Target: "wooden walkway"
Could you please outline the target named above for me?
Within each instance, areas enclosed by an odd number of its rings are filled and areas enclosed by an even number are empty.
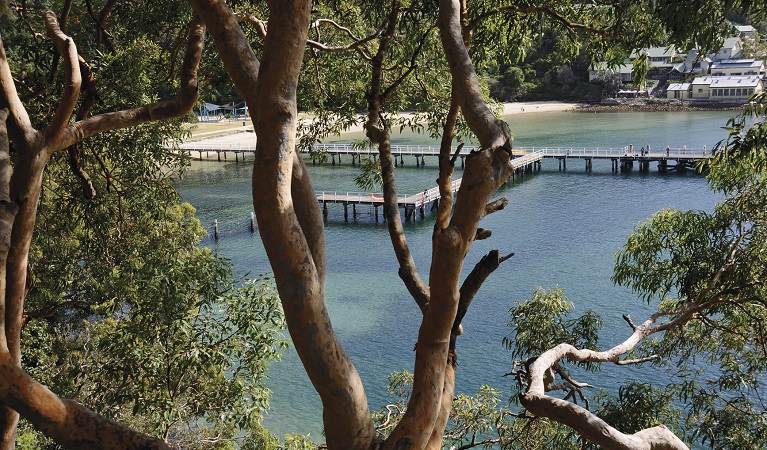
[[[654,149],[641,147],[637,149],[632,145],[622,147],[606,148],[555,147],[515,149],[512,163],[515,168],[512,178],[541,168],[541,160],[545,158],[558,160],[560,170],[567,170],[567,162],[572,159],[583,160],[586,172],[591,172],[593,159],[611,160],[612,171],[630,172],[637,164],[639,171],[649,171],[650,163],[655,162],[660,173],[675,170],[682,171],[696,166],[700,162],[714,157],[706,148],[672,148]],[[219,161],[227,160],[227,154],[233,154],[236,162],[248,154],[255,155],[255,138],[251,131],[192,141],[183,142],[179,146],[180,150],[191,154],[196,153],[201,160],[214,154]],[[335,144],[316,144],[313,148],[313,164],[327,162],[334,165],[343,163],[360,164],[363,157],[375,159],[379,156],[377,148],[362,148],[345,143]],[[383,193],[329,192],[316,192],[326,218],[328,214],[328,204],[342,204],[344,208],[344,219],[349,220],[349,204],[356,219],[358,205],[367,205],[375,209],[376,222],[379,217],[378,207],[383,205]],[[427,206],[431,205],[431,210],[435,209],[439,196],[438,188],[434,187],[423,192],[399,197],[398,204],[403,209],[406,220],[414,218],[417,210],[424,217]],[[392,145],[391,150],[394,157],[395,166],[404,166],[405,156],[414,157],[417,167],[425,166],[427,157],[439,157],[439,146],[407,145]],[[477,147],[464,146],[460,156],[462,169],[466,156]],[[457,192],[461,179],[453,181],[453,192]]]
[[[566,169],[568,159],[585,159],[585,169],[590,172],[593,159],[606,159],[613,160],[613,170],[631,170],[636,162],[641,170],[648,170],[650,162],[657,162],[659,172],[667,171],[670,161],[674,167],[691,167],[701,161],[707,160],[712,157],[711,152],[705,148],[666,148],[662,149],[638,148],[630,145],[622,147],[601,148],[557,147],[515,149],[515,155],[542,152],[544,158],[558,159],[560,170]],[[255,154],[255,139],[252,133],[245,132],[199,140],[183,142],[179,145],[179,149],[192,155],[196,153],[199,159],[210,158],[212,153],[219,161],[228,159],[228,155],[232,154],[236,162],[247,154]],[[377,148],[360,148],[347,143],[340,144],[317,144],[313,146],[315,156],[312,161],[316,164],[321,163],[329,158],[332,165],[344,163],[344,158],[353,165],[360,163],[362,157],[376,158],[378,154]],[[406,156],[415,158],[416,166],[426,165],[426,157],[437,157],[439,153],[439,146],[405,145],[392,145],[391,149],[396,166],[404,165]],[[460,167],[464,167],[464,157],[477,148],[467,146],[462,151]]]
[[[349,218],[349,205],[351,205],[353,218],[356,219],[358,205],[371,205],[375,210],[376,222],[379,218],[378,208],[384,205],[384,198],[382,193],[373,193],[329,192],[323,191],[316,193],[318,201],[323,205],[323,214],[327,220],[328,214],[328,204],[344,204],[344,218],[347,222]],[[397,202],[399,207],[403,208],[406,220],[414,219],[417,210],[423,218],[426,212],[426,207],[430,205],[430,211],[436,209],[440,196],[438,187],[434,187],[421,193],[409,195],[400,195]],[[528,153],[520,157],[511,160],[513,171],[512,178],[540,169],[540,162],[543,157],[543,151]],[[451,189],[454,194],[459,190],[462,178],[452,181]]]

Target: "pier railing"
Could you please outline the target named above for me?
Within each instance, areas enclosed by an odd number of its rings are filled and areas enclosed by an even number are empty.
[[[674,147],[670,148],[651,148],[625,146],[604,148],[596,147],[524,147],[515,149],[515,154],[526,153],[541,153],[544,158],[610,158],[633,157],[701,159],[706,159],[712,157],[711,151],[705,147],[701,148]],[[255,143],[253,139],[241,140],[234,142],[219,142],[212,139],[199,141],[184,142],[178,147],[183,151],[192,152],[221,152],[250,153],[255,152]],[[360,147],[347,143],[331,143],[329,144],[316,144],[312,147],[315,151],[337,155],[378,155],[378,149],[370,147]],[[421,145],[391,145],[391,152],[395,155],[424,156],[438,156],[440,152],[439,146]],[[478,148],[473,146],[467,146],[462,149],[462,154],[466,154]],[[458,148],[453,146],[452,153]]]

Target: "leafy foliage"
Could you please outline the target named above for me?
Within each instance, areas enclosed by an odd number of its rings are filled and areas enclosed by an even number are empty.
[[[243,431],[258,428],[270,395],[264,384],[267,367],[285,345],[279,331],[283,325],[282,312],[270,281],[262,277],[247,283],[233,277],[229,263],[198,245],[204,233],[190,205],[182,203],[173,185],[174,178],[182,175],[189,161],[164,144],[187,135],[181,121],[175,120],[94,136],[77,147],[81,167],[88,175],[97,196],[88,199],[66,153],[55,154],[46,170],[30,261],[30,284],[22,339],[25,370],[60,394],[74,399],[107,416],[186,448],[230,448]],[[96,79],[97,100],[91,113],[121,110],[174,96],[178,54],[186,44],[186,24],[192,13],[186,1],[170,1],[148,4],[120,3],[107,23],[112,45],[94,41],[94,18],[79,1],[74,3],[67,26]],[[42,31],[41,9],[61,6],[50,2],[36,2],[24,10],[24,21],[16,13],[2,16],[3,38],[14,74],[18,74],[17,88],[31,99],[24,103],[35,125],[47,123],[58,98],[60,71],[52,72],[54,54],[48,40],[34,38],[28,31]],[[50,446],[46,439],[22,427],[22,441],[37,447]]]
[[[508,326],[514,330],[513,336],[504,337],[503,342],[505,346],[511,350],[512,357],[522,359],[539,354],[546,350],[564,342],[571,344],[579,348],[597,348],[598,335],[602,322],[601,317],[592,311],[587,311],[584,315],[573,319],[568,316],[574,304],[568,300],[562,289],[558,287],[548,291],[540,288],[535,292],[530,300],[520,302],[510,309],[511,321]]]
[[[715,208],[712,214],[695,211],[662,211],[637,228],[617,257],[614,281],[635,290],[647,302],[658,302],[659,310],[670,318],[682,320],[681,325],[670,329],[660,339],[647,342],[643,349],[645,354],[656,354],[662,358],[657,364],[667,365],[673,376],[668,388],[686,407],[685,419],[689,437],[716,448],[760,447],[759,437],[746,444],[745,435],[763,436],[765,432],[764,414],[767,408],[762,399],[764,377],[767,372],[767,334],[764,325],[767,315],[765,274],[767,242],[765,231],[767,198],[765,188],[767,136],[764,129],[765,97],[760,95],[746,113],[729,121],[730,137],[719,145],[709,167],[708,179],[714,189],[720,189],[726,196]],[[687,316],[682,313],[694,308],[695,314]]]

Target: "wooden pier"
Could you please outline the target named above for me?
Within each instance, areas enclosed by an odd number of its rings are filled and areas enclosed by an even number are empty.
[[[711,158],[713,154],[705,148],[673,148],[653,149],[629,145],[621,147],[601,148],[556,147],[515,149],[514,154],[519,157],[529,153],[542,153],[543,158],[558,159],[560,170],[566,170],[568,159],[583,159],[586,172],[591,172],[593,159],[610,159],[614,171],[630,171],[636,165],[640,171],[649,171],[650,163],[655,162],[660,172],[676,169],[684,169]],[[218,161],[227,161],[229,155],[233,155],[235,162],[245,158],[245,154],[255,154],[255,139],[252,133],[244,132],[200,140],[183,142],[179,145],[179,149],[192,155],[196,153],[199,159],[211,159],[212,153]],[[377,158],[378,154],[377,148],[362,148],[345,143],[338,144],[317,144],[313,146],[312,158],[314,164],[327,162],[333,165],[345,163],[359,164],[362,157]],[[396,167],[406,164],[404,157],[415,158],[416,167],[426,166],[426,157],[439,157],[439,146],[405,145],[391,145],[391,150]],[[478,148],[465,146],[460,156],[462,169],[466,155]]]
[[[345,221],[349,221],[349,205],[352,210],[352,218],[356,219],[358,212],[356,207],[367,205],[374,208],[375,220],[379,221],[379,212],[378,208],[384,206],[384,198],[382,193],[368,193],[330,192],[323,191],[317,193],[317,198],[323,207],[323,215],[327,220],[328,214],[328,204],[343,204]],[[400,195],[397,202],[400,208],[403,208],[404,215],[406,220],[414,219],[417,210],[421,217],[425,217],[427,206],[431,212],[438,207],[439,195],[439,187],[434,187],[420,193],[408,195]],[[513,168],[512,179],[537,170],[540,171],[540,162],[544,156],[542,151],[525,154],[510,161]],[[459,190],[461,183],[461,179],[452,181],[451,189],[454,194]]]
[[[648,172],[652,163],[656,163],[658,172],[683,171],[713,157],[712,153],[705,148],[699,149],[688,147],[656,149],[641,147],[637,150],[633,145],[615,148],[557,147],[514,149],[512,163],[515,169],[512,174],[512,178],[541,169],[541,160],[545,158],[558,160],[560,171],[566,171],[569,160],[583,160],[585,172],[591,172],[594,159],[610,160],[613,172],[631,172],[636,165],[639,171]],[[197,153],[198,159],[210,159],[211,153],[219,161],[226,161],[229,155],[234,155],[234,161],[244,160],[246,155],[255,155],[255,138],[251,131],[180,143],[179,149],[190,154]],[[358,206],[372,206],[377,222],[379,218],[378,208],[384,206],[383,193],[316,192],[318,200],[322,205],[324,216],[328,217],[328,204],[342,204],[344,208],[344,219],[348,221],[350,205],[353,220],[359,215]],[[314,164],[329,163],[333,165],[347,163],[354,165],[361,163],[362,157],[377,159],[378,148],[362,148],[348,144],[335,144],[315,144],[311,153]],[[423,218],[427,208],[435,210],[439,197],[438,187],[434,187],[419,193],[402,195],[398,198],[398,205],[403,209],[406,220],[414,220],[417,210]],[[425,167],[427,157],[438,158],[440,151],[439,146],[405,145],[391,145],[391,151],[396,166],[404,166],[406,157],[415,159],[416,167]],[[462,169],[466,155],[478,148],[465,146],[460,156]],[[453,193],[457,192],[461,179],[453,181]]]

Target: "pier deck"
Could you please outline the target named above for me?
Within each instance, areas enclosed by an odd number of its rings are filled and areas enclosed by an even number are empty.
[[[591,172],[593,159],[611,160],[613,171],[631,171],[636,163],[640,171],[648,171],[651,162],[656,162],[660,172],[671,170],[683,170],[714,157],[706,148],[667,148],[659,150],[641,147],[638,151],[632,144],[624,147],[600,148],[576,147],[555,147],[514,149],[512,178],[540,168],[541,160],[547,158],[559,160],[559,170],[566,170],[568,160],[574,159],[585,160],[585,172]],[[197,153],[201,160],[204,154],[209,160],[211,152],[220,160],[226,160],[228,153],[234,154],[236,162],[247,154],[255,154],[255,137],[251,131],[180,143],[179,149],[190,154]],[[343,163],[342,157],[353,165],[361,163],[362,157],[377,158],[378,148],[362,148],[345,143],[331,144],[316,144],[313,148],[313,163],[329,162],[334,165]],[[378,220],[378,207],[384,204],[382,193],[328,192],[316,192],[318,201],[322,204],[325,217],[328,211],[328,204],[344,204],[344,217],[348,221],[349,205],[353,206],[352,213],[356,219],[358,205],[368,205],[374,208]],[[434,209],[439,198],[438,188],[434,187],[423,192],[399,196],[398,203],[407,219],[413,218],[418,210],[423,217],[427,205]],[[438,146],[411,145],[392,145],[391,150],[396,167],[405,164],[404,156],[415,157],[416,166],[425,166],[427,157],[438,157],[440,151]],[[460,155],[462,169],[466,155],[478,148],[465,145]],[[457,192],[461,179],[453,181],[453,193]]]
[[[707,160],[712,157],[711,152],[705,148],[687,148],[639,149],[630,145],[621,147],[600,148],[576,147],[547,147],[543,148],[531,147],[514,150],[515,155],[543,152],[542,158],[560,159],[560,168],[566,167],[566,159],[587,159],[587,171],[590,167],[589,161],[595,159],[608,159],[614,161],[614,167],[630,168],[628,162],[639,162],[641,168],[646,168],[645,163],[659,162],[659,170],[663,170],[669,164],[662,161],[672,161],[686,165],[691,165],[703,160]],[[184,142],[179,145],[180,150],[192,154],[196,153],[199,158],[208,157],[212,153],[217,155],[218,160],[226,160],[228,153],[234,154],[236,161],[240,155],[255,153],[255,136],[249,132],[239,133],[205,139]],[[330,157],[330,164],[341,164],[343,156],[353,165],[359,163],[362,157],[376,158],[378,153],[377,148],[360,148],[347,143],[317,144],[312,147],[318,156]],[[439,153],[439,146],[407,145],[392,145],[391,149],[396,165],[404,164],[404,156],[415,157],[417,167],[425,163],[425,157],[437,157]],[[462,166],[466,155],[478,148],[466,146],[460,155]]]
[[[348,220],[348,206],[351,205],[353,217],[356,218],[357,212],[356,205],[369,205],[375,208],[376,219],[378,219],[378,208],[384,204],[384,198],[382,193],[368,193],[334,192],[321,191],[316,193],[318,201],[323,205],[323,213],[326,218],[328,213],[327,205],[335,203],[344,205],[344,212],[345,220]],[[434,187],[417,194],[403,195],[398,196],[398,205],[403,209],[406,220],[413,218],[416,211],[420,211],[421,217],[425,215],[426,206],[431,205],[431,210],[435,208],[440,197],[438,187]],[[530,172],[535,168],[540,168],[539,164],[543,156],[543,152],[533,152],[511,160],[513,174]],[[454,194],[459,190],[462,179],[452,181],[451,189]]]

